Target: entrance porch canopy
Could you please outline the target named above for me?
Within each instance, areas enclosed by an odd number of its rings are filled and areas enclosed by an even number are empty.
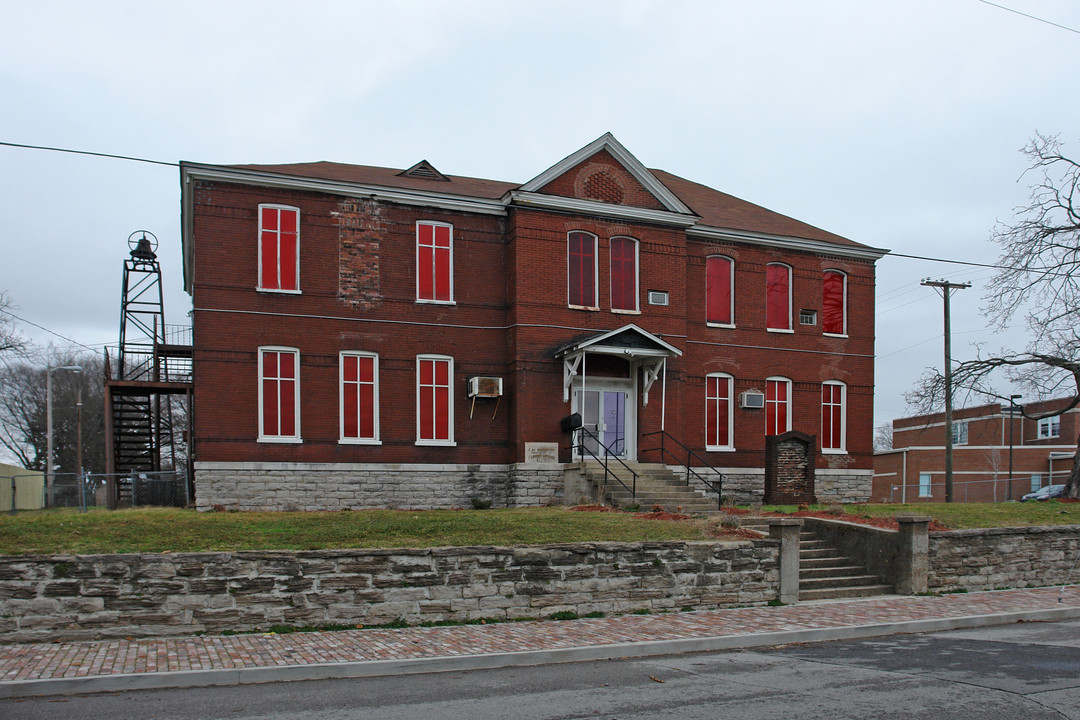
[[[642,368],[644,376],[642,391],[642,405],[648,405],[648,394],[653,384],[665,369],[667,357],[681,357],[682,351],[658,337],[633,324],[628,325],[575,342],[556,351],[555,358],[563,360],[563,401],[568,402],[575,377],[580,373],[583,388],[585,384],[586,363],[585,356],[589,354],[600,354],[621,357],[630,362],[631,374],[638,367]]]

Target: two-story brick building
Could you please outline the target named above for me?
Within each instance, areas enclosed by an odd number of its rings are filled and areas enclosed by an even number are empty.
[[[822,498],[865,499],[871,491],[875,260],[885,253],[660,170],[648,170],[608,133],[524,184],[445,175],[424,161],[406,170],[327,163],[228,166],[182,163],[184,279],[194,304],[195,480],[199,508],[461,507],[477,496],[511,507],[561,501],[565,470],[579,460],[559,422],[575,412],[595,435],[589,449],[639,462],[658,462],[659,431],[684,444],[725,475],[725,492],[761,493],[765,436],[794,429],[819,437],[818,492]]]
[[[998,502],[1019,497],[1047,485],[1065,483],[1071,471],[1080,427],[1080,408],[1069,410],[1061,415],[1032,420],[1011,412],[1007,404],[993,403],[955,410],[953,424],[953,499],[959,502]],[[893,449],[875,454],[873,500],[879,502],[942,502],[945,498],[945,413],[935,413],[893,420]],[[1067,398],[1024,403],[1027,414],[1037,417],[1067,406]],[[1010,490],[1010,454],[1012,458],[1012,486]]]

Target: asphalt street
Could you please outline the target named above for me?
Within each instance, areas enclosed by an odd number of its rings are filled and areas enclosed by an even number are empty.
[[[1025,623],[989,628],[653,658],[405,676],[25,699],[0,701],[0,716],[6,720],[61,718],[67,720],[114,718],[277,720],[291,719],[400,718],[431,720],[506,718],[738,718],[742,719],[955,718],[970,720],[1069,718],[1080,720],[1080,620],[1051,623]]]

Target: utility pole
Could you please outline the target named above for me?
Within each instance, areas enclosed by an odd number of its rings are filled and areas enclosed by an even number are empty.
[[[935,281],[927,278],[920,283],[924,286],[940,288],[944,301],[944,349],[945,405],[945,433],[946,437],[945,474],[945,481],[946,503],[953,503],[953,452],[952,391],[950,298],[952,291],[971,287],[971,283],[956,284],[940,279]]]

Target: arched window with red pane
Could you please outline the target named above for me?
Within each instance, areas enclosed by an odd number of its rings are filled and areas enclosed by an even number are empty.
[[[839,270],[826,270],[823,274],[822,319],[822,332],[829,335],[847,335],[846,319],[847,275]]]
[[[299,292],[299,211],[296,207],[272,204],[260,204],[258,208],[259,224],[257,289],[264,291],[289,292]]]
[[[734,261],[729,257],[717,255],[706,257],[706,320],[709,325],[728,327],[734,327]]]
[[[355,444],[375,444],[379,442],[379,411],[378,355],[373,353],[345,351],[340,353],[339,362],[340,386],[340,442]]]
[[[781,263],[771,263],[766,266],[766,329],[774,331],[785,331],[790,332],[792,328],[791,305],[791,267]]]
[[[791,427],[791,380],[783,377],[774,377],[766,379],[766,435],[777,435],[789,431]]]
[[[846,452],[846,387],[844,383],[837,381],[826,381],[822,386],[822,417],[819,443],[823,453],[841,453]]]
[[[573,231],[568,234],[567,248],[568,292],[568,306],[591,309],[598,309],[597,292],[597,266],[596,259],[597,237],[589,232]]]
[[[258,359],[259,389],[259,440],[270,442],[300,442],[300,416],[299,351],[295,348],[271,347],[260,347]]]
[[[639,243],[635,238],[617,236],[610,239],[610,280],[611,310],[616,311],[635,312],[639,310]]]

